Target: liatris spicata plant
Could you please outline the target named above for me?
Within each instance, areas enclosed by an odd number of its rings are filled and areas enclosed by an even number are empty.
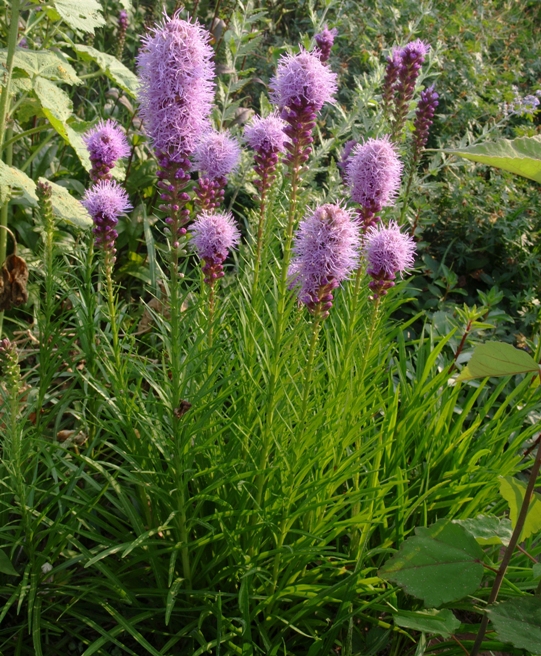
[[[169,215],[166,220],[172,233],[172,246],[175,253],[179,244],[178,240],[186,231],[184,227],[188,220],[189,210],[182,208],[190,197],[184,190],[190,179],[191,163],[189,159],[203,133],[210,128],[209,116],[212,108],[215,72],[212,60],[214,53],[209,43],[211,35],[197,23],[191,23],[180,19],[176,13],[171,19],[167,17],[143,39],[143,47],[137,59],[138,71],[141,82],[139,96],[140,112],[158,160],[162,203],[159,207]]]
[[[421,67],[430,48],[430,46],[419,39],[408,44],[399,51],[400,65],[396,87],[394,119],[393,123],[392,138],[393,141],[399,138],[405,124],[410,102],[413,97],[415,86]]]
[[[390,121],[391,120],[393,111],[396,93],[396,88],[402,64],[401,50],[397,48],[394,48],[391,54],[387,59],[387,63],[384,80],[382,96],[384,113]]]
[[[254,289],[257,285],[257,282],[262,250],[263,233],[267,194],[276,176],[275,172],[280,153],[284,152],[288,138],[284,131],[286,124],[276,113],[272,113],[265,117],[256,116],[245,128],[244,133],[245,140],[255,152],[255,171],[258,177],[254,183],[260,194],[260,211],[256,243],[256,255],[254,279]]]
[[[338,205],[326,204],[319,207],[300,223],[295,239],[293,249],[294,256],[289,271],[290,287],[298,287],[298,297],[311,313],[322,319],[327,317],[333,301],[333,290],[339,286],[358,265],[360,240],[358,226],[352,219],[351,213]]]
[[[379,221],[378,213],[385,207],[394,204],[400,185],[403,166],[399,159],[395,148],[387,136],[380,139],[369,139],[355,148],[347,166],[347,177],[352,199],[362,206],[359,213],[364,232]]]
[[[92,217],[94,224],[95,246],[103,250],[106,255],[106,261],[114,264],[116,250],[114,246],[118,234],[116,228],[119,216],[132,208],[126,192],[117,182],[109,180],[102,180],[86,191],[82,203]]]
[[[433,122],[435,111],[438,105],[439,96],[433,85],[422,91],[420,97],[416,112],[414,123],[413,150],[413,158],[416,162],[427,142],[430,128]]]
[[[326,24],[321,33],[315,35],[314,39],[317,45],[320,61],[324,63],[328,61],[335,38],[338,32],[337,32],[336,28],[329,30]]]
[[[124,50],[126,34],[128,25],[128,14],[126,10],[122,9],[119,13],[118,18],[117,45],[116,53],[116,57],[120,60],[122,56]]]
[[[351,160],[353,150],[357,144],[357,140],[348,140],[344,146],[338,164],[337,163],[343,181],[347,183],[347,169]]]
[[[376,227],[372,226],[368,230],[363,248],[368,265],[367,272],[373,280],[368,284],[373,293],[372,299],[377,299],[387,294],[388,289],[394,286],[394,281],[398,273],[402,273],[413,266],[416,247],[413,239],[408,235],[401,232],[397,222],[391,221],[387,227],[380,225]]]
[[[227,132],[220,132],[212,130],[203,134],[195,149],[194,157],[195,163],[194,168],[202,174],[195,187],[196,202],[202,210],[212,210],[220,206],[224,196],[227,177],[239,164],[241,152],[238,142]]]
[[[94,182],[111,179],[110,171],[115,165],[119,158],[128,156],[130,151],[126,137],[115,120],[109,119],[106,121],[100,120],[97,125],[88,131],[83,138],[85,144],[88,150],[92,167],[90,173],[90,177]]]

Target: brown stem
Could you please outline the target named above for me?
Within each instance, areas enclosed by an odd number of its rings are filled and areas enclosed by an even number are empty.
[[[472,324],[471,319],[467,324],[466,328],[456,352],[455,351],[454,359],[449,369],[449,375],[456,367],[456,362],[464,347],[467,338],[471,330]]]
[[[541,444],[540,442],[534,463],[531,470],[527,487],[518,518],[510,541],[506,549],[497,574],[488,600],[487,605],[491,605],[496,601],[508,566],[514,550],[518,543],[525,523],[539,472],[541,468]],[[481,647],[485,635],[489,620],[488,615],[484,614],[475,642],[469,656],[477,656]]]

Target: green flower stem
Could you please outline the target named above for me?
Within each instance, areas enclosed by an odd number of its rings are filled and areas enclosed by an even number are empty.
[[[540,442],[537,452],[535,460],[532,466],[527,487],[518,518],[515,525],[512,536],[506,549],[496,576],[487,603],[488,606],[496,602],[506,571],[514,551],[519,541],[528,513],[530,504],[541,467],[541,444]],[[481,622],[475,642],[469,656],[477,656],[481,647],[487,628],[489,620],[488,615],[485,614]]]
[[[10,27],[8,37],[6,61],[4,73],[3,89],[0,98],[0,152],[3,152],[6,135],[6,125],[9,112],[14,56],[17,42],[19,18],[21,5],[21,0],[11,0],[11,10]],[[3,262],[0,256],[0,264]]]
[[[266,209],[267,191],[263,183],[260,198],[260,207],[256,246],[256,254],[254,268],[254,274],[252,288],[252,299],[254,298],[258,285],[261,262],[264,228],[265,223]]]
[[[119,333],[117,320],[116,301],[113,287],[112,274],[113,262],[112,255],[108,250],[105,255],[105,270],[108,308],[109,312],[113,344],[113,352],[115,360],[116,370],[119,376],[121,375],[122,369],[119,340]]]
[[[2,206],[0,212],[0,228],[5,228],[0,230],[0,268],[1,268],[6,259],[7,247],[7,231],[13,234],[8,227],[8,217],[9,199]],[[5,163],[9,166],[12,166],[13,152],[13,144],[11,143],[6,149]],[[0,312],[0,337],[2,336],[4,312]],[[10,138],[13,130],[9,127],[6,131],[6,136]]]
[[[213,357],[212,353],[213,343],[214,317],[215,317],[216,291],[215,287],[216,281],[212,280],[209,286],[208,293],[208,328],[207,335],[208,357],[207,361],[208,373],[209,377],[211,375],[213,367]]]

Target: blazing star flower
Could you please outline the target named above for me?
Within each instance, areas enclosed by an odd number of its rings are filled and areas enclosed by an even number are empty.
[[[347,168],[347,176],[352,198],[356,202],[362,205],[364,211],[361,215],[365,222],[366,228],[377,220],[375,216],[385,206],[393,205],[400,186],[402,170],[402,164],[399,159],[395,148],[387,136],[380,139],[369,139],[354,150]]]
[[[322,63],[318,55],[302,49],[297,55],[284,55],[279,59],[276,75],[270,80],[271,96],[271,101],[278,106],[281,110],[285,108],[296,109],[304,107],[309,107],[318,113],[325,103],[334,103],[334,96],[337,90],[336,75],[330,68]]]
[[[312,313],[327,318],[333,299],[332,291],[341,284],[358,265],[360,240],[358,227],[352,219],[350,212],[338,205],[326,204],[319,207],[300,223],[295,239],[293,249],[294,256],[289,269],[290,287],[298,287],[298,296],[300,301],[305,304]]]
[[[374,292],[374,298],[385,295],[390,287],[394,286],[394,280],[398,273],[403,273],[413,266],[416,248],[413,240],[409,235],[402,233],[397,223],[392,221],[387,228],[381,225],[369,227],[363,249],[368,263],[367,273],[373,278],[369,285],[370,289]]]
[[[205,211],[188,229],[193,233],[192,244],[198,255],[204,262],[203,269],[206,284],[211,285],[224,275],[222,266],[231,249],[237,245],[240,240],[240,233],[231,213],[212,214]]]
[[[413,146],[414,160],[417,161],[422,150],[425,146],[427,142],[430,128],[433,122],[435,111],[438,104],[439,95],[435,90],[434,85],[421,92],[419,102],[416,111],[414,126],[415,130],[414,135]]]
[[[402,49],[394,48],[391,54],[387,59],[387,65],[384,80],[382,97],[385,114],[390,118],[390,115],[395,98],[396,92],[396,87],[402,66]]]
[[[408,111],[410,102],[413,97],[415,86],[421,67],[430,48],[430,45],[420,40],[416,40],[408,44],[398,51],[397,55],[400,59],[400,67],[398,73],[398,81],[396,85],[395,110],[393,132],[393,141],[397,138],[401,132],[404,126]]]
[[[319,33],[315,35],[314,39],[318,47],[320,61],[324,62],[328,61],[333,44],[338,31],[334,28],[329,30],[326,24],[324,29]]]
[[[286,143],[288,138],[284,131],[286,124],[276,113],[272,113],[265,117],[255,116],[244,129],[244,137],[249,146],[259,154],[271,152],[272,153],[284,152]]]
[[[215,72],[212,60],[214,53],[209,43],[211,34],[197,23],[191,23],[180,19],[176,13],[172,18],[165,17],[161,25],[152,30],[150,35],[143,37],[143,47],[137,58],[138,70],[141,83],[139,94],[140,112],[146,130],[159,157],[174,162],[184,162],[185,157],[191,154],[201,136],[210,127],[209,118],[213,101]]]
[[[89,152],[92,168],[89,175],[94,182],[103,179],[110,179],[109,171],[113,168],[118,159],[128,156],[130,152],[129,145],[125,135],[116,121],[111,118],[106,121],[100,120],[93,128],[86,132],[83,138],[85,144]]]
[[[121,9],[118,15],[118,23],[117,42],[116,55],[118,59],[122,58],[124,48],[127,29],[129,20],[127,10]]]
[[[95,245],[104,249],[109,254],[115,254],[114,243],[118,235],[116,228],[119,216],[132,208],[127,193],[117,182],[109,180],[102,180],[86,191],[82,203],[94,221]]]
[[[347,182],[347,170],[352,156],[352,152],[354,148],[358,145],[356,140],[351,139],[347,141],[344,146],[338,164],[337,164],[341,174],[343,180]]]

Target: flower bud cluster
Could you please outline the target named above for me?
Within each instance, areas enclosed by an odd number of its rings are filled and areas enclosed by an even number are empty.
[[[54,225],[52,199],[52,188],[49,183],[39,180],[36,185],[36,193],[38,197],[39,207],[42,218],[47,230],[49,231],[53,229]]]
[[[335,38],[338,32],[337,32],[336,28],[329,30],[326,24],[321,33],[315,35],[314,39],[317,45],[318,50],[317,54],[319,55],[320,61],[324,63],[328,61]]]
[[[186,234],[186,225],[189,221],[190,211],[185,206],[186,202],[190,200],[189,194],[184,190],[191,178],[190,174],[191,162],[188,157],[172,159],[164,153],[158,153],[157,159],[160,168],[157,173],[160,203],[159,209],[166,213],[165,222],[168,226],[166,230],[171,234],[173,247],[178,248],[180,244],[179,239]]]
[[[116,58],[121,59],[124,50],[126,35],[128,24],[128,14],[126,10],[122,9],[119,13],[118,18],[117,46],[116,53]]]
[[[439,103],[438,101],[439,97],[433,86],[421,91],[419,102],[416,111],[414,126],[415,130],[413,140],[413,154],[414,160],[418,159],[420,154],[427,142],[430,128],[433,122],[435,111]]]
[[[0,339],[0,369],[2,372],[2,380],[5,381],[6,391],[12,395],[17,395],[21,387],[21,380],[20,367],[18,363],[18,355],[16,347],[8,338]]]

